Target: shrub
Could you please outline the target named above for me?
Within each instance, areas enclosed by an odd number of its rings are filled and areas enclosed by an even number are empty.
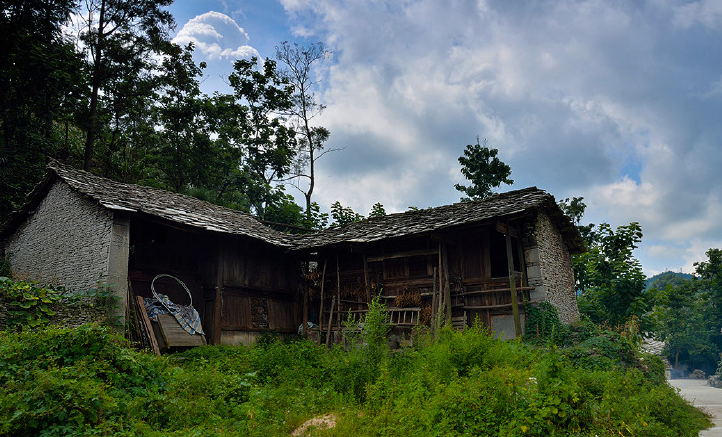
[[[60,299],[60,293],[51,287],[44,287],[38,286],[36,282],[14,281],[7,277],[0,277],[0,294],[9,304],[7,323],[8,328],[22,329],[23,325],[33,328],[47,324],[55,312],[49,307]]]

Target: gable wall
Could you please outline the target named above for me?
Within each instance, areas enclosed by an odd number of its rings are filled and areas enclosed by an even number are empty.
[[[560,319],[563,323],[568,324],[578,320],[579,314],[575,292],[575,283],[571,256],[560,234],[546,214],[539,212],[536,220],[531,222],[525,233],[525,260],[527,267],[528,281],[530,286],[534,286],[535,290],[531,294],[532,302],[548,301],[557,309]]]
[[[108,268],[113,222],[113,214],[96,203],[80,195],[63,182],[56,181],[35,211],[6,242],[6,254],[9,254],[12,271],[15,277],[64,286],[71,290],[85,290],[97,288],[99,282],[108,282]]]

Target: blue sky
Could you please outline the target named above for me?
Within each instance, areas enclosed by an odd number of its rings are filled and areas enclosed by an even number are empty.
[[[668,269],[690,272],[709,247],[722,247],[722,1],[643,0],[632,2],[610,0],[517,2],[485,0],[470,1],[418,0],[347,0],[215,1],[181,0],[169,8],[176,18],[178,42],[196,41],[196,60],[208,62],[203,92],[228,91],[223,81],[237,57],[273,57],[275,46],[285,40],[302,44],[321,41],[334,55],[319,67],[319,99],[328,107],[317,122],[331,130],[328,146],[345,149],[322,157],[314,199],[327,209],[335,199],[365,215],[379,201],[390,211],[447,204],[460,200],[453,184],[464,183],[457,159],[478,134],[499,150],[499,157],[511,166],[514,185],[501,190],[538,186],[560,199],[583,195],[588,206],[585,221],[616,226],[638,220],[644,231],[643,243],[636,253],[648,275]]]

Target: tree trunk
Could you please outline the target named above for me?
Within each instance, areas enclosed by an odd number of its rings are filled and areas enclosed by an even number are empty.
[[[95,137],[96,135],[98,115],[98,106],[99,90],[102,80],[101,74],[103,58],[103,53],[105,18],[105,11],[106,1],[102,0],[100,10],[98,21],[98,29],[94,60],[92,79],[92,89],[90,106],[89,111],[89,122],[84,153],[84,163],[83,167],[86,171],[90,169],[90,164],[93,157]]]

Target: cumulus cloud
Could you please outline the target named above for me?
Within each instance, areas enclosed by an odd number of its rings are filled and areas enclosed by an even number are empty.
[[[231,17],[219,12],[212,11],[199,15],[185,23],[172,42],[181,45],[194,44],[197,52],[202,53],[206,60],[237,59],[247,59],[254,56],[260,58],[258,51],[254,48],[248,45],[249,36]]]
[[[295,18],[300,33],[323,39],[335,56],[321,95],[328,108],[318,122],[331,129],[331,146],[346,146],[342,152],[326,155],[316,168],[324,179],[317,187],[317,200],[324,205],[341,198],[358,211],[367,211],[376,200],[403,210],[409,205],[432,206],[458,201],[459,195],[452,187],[459,179],[457,158],[478,134],[499,150],[499,157],[511,166],[516,189],[534,184],[558,197],[585,196],[588,220],[619,225],[639,220],[645,232],[645,246],[640,247],[640,258],[647,271],[691,265],[691,253],[700,254],[698,247],[722,241],[722,190],[719,105],[722,46],[718,45],[722,14],[719,2],[704,0],[680,6],[675,2],[653,0],[638,2],[566,0],[550,2],[461,1],[421,0],[406,2],[347,0],[281,0],[290,16]]]

